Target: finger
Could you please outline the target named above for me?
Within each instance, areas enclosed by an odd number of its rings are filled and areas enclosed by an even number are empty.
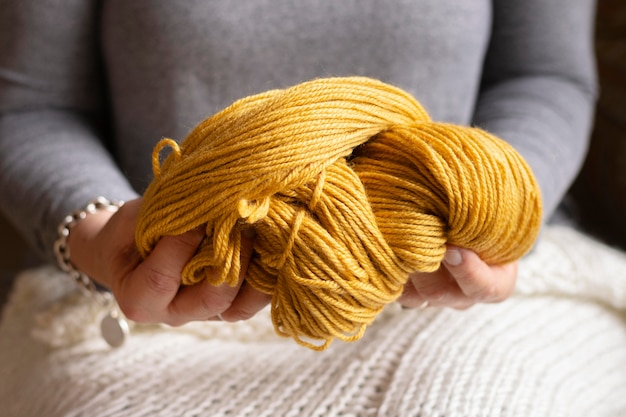
[[[423,305],[426,300],[423,298],[421,296],[416,290],[410,279],[404,286],[403,291],[401,295],[397,300],[398,303],[404,307],[409,308],[415,308]]]
[[[414,288],[417,296],[408,301],[410,307],[418,307],[426,301],[432,306],[445,306],[457,308],[467,308],[472,303],[468,303],[467,297],[464,295],[456,282],[450,275],[444,267],[432,273],[417,272],[410,275],[410,282]]]
[[[190,321],[199,320],[203,320],[220,315],[229,308],[239,291],[242,282],[240,280],[235,286],[231,286],[224,284],[217,286],[213,284],[207,279],[197,284],[181,288],[177,296],[173,299],[168,308],[168,317],[164,321],[168,324],[176,326]]]
[[[195,320],[204,320],[219,317],[225,319],[224,314],[239,295],[253,250],[254,231],[246,230],[242,235],[240,254],[240,270],[237,285],[231,286],[225,284],[218,286],[212,284],[207,280],[192,286],[182,288],[169,307],[169,313],[168,324],[176,325]],[[255,304],[260,304],[263,298],[253,293],[248,295],[249,289],[242,294],[244,299]],[[242,317],[247,314],[254,314],[258,311],[252,306],[240,305],[236,308],[241,310]],[[231,315],[225,315],[233,322],[238,314],[235,309]]]
[[[474,251],[450,246],[448,249],[444,258],[444,264],[449,273],[454,279],[463,293],[469,298],[477,302],[495,302],[502,301],[508,297],[514,289],[517,272],[517,262],[503,265],[493,266],[486,264]]]
[[[255,289],[244,281],[236,297],[233,301],[229,308],[221,313],[221,318],[225,321],[233,322],[234,321],[246,320],[252,317],[267,305],[271,300],[271,296]]]
[[[168,236],[161,239],[150,254],[123,282],[118,301],[123,311],[130,319],[140,322],[146,322],[163,321],[167,319],[167,308],[178,292],[181,282],[181,274],[184,267],[194,255],[204,235],[201,230],[194,230],[178,236]]]

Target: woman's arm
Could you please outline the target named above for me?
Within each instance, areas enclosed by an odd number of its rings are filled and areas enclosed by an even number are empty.
[[[98,2],[81,0],[38,2],[34,0],[6,0],[0,10],[0,25],[4,32],[0,44],[0,187],[2,210],[42,254],[53,261],[53,243],[58,237],[57,227],[65,216],[100,194],[110,199],[132,200],[116,213],[101,211],[80,220],[72,230],[68,240],[71,262],[81,271],[112,290],[125,314],[133,320],[174,324],[219,317],[229,321],[250,317],[269,302],[269,297],[243,285],[244,267],[237,287],[214,287],[208,282],[181,289],[180,272],[199,244],[198,233],[162,238],[149,258],[140,259],[134,245],[134,230],[141,201],[118,169],[106,145],[106,104],[103,98],[98,48]]]
[[[533,170],[541,187],[544,207],[544,221],[552,214],[580,169],[587,147],[596,95],[596,82],[592,39],[595,1],[591,0],[529,0],[525,1],[493,0],[493,29],[491,41],[485,60],[481,91],[476,104],[474,124],[487,130],[512,144],[525,158]],[[514,289],[517,273],[517,262],[505,265],[487,265],[474,253],[465,249],[449,248],[441,268],[432,274],[413,273],[399,302],[408,307],[420,306],[426,301],[431,305],[466,308],[478,302],[498,302],[508,297]]]
[[[99,195],[114,199],[133,199],[137,195],[119,171],[106,147],[106,106],[102,91],[103,80],[98,47],[98,2],[77,0],[48,2],[44,5],[34,0],[5,0],[0,9],[0,25],[3,33],[0,39],[0,160],[0,209],[16,226],[37,251],[49,260],[53,260],[52,247],[57,235],[57,226],[67,214]]]
[[[581,166],[587,149],[596,96],[596,81],[593,43],[595,7],[595,0],[529,0],[525,1],[493,0],[493,28],[491,42],[485,59],[482,86],[475,110],[474,123],[509,142],[521,153],[533,169],[542,190],[544,205],[544,220],[549,218],[573,181]]]

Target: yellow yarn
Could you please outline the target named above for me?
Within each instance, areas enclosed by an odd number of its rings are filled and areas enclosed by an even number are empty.
[[[248,269],[247,283],[272,296],[271,314],[276,332],[312,349],[323,350],[336,338],[346,341],[358,340],[383,307],[397,299],[411,271],[434,271],[440,266],[447,243],[473,249],[488,263],[496,264],[514,261],[527,252],[535,241],[541,221],[541,197],[535,179],[522,157],[507,143],[480,129],[433,122],[415,99],[402,90],[373,79],[358,77],[317,79],[283,90],[274,90],[240,100],[197,125],[181,145],[166,138],[153,151],[154,180],[146,191],[136,231],[136,242],[141,255],[147,256],[161,237],[180,234],[200,226],[207,232],[204,241],[183,272],[183,284],[190,285],[207,278],[207,267],[220,272],[213,284],[236,284],[240,269],[241,230],[248,227],[255,228],[254,254]],[[165,145],[174,150],[159,167],[159,153]]]

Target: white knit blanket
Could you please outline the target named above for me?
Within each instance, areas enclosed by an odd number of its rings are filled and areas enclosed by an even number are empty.
[[[76,294],[69,278],[49,268],[27,271],[19,276],[0,325],[0,417],[205,416],[288,416],[537,417],[613,417],[626,416],[626,255],[565,227],[548,227],[532,254],[522,261],[517,293],[505,303],[476,306],[464,312],[447,309],[405,310],[392,306],[383,313],[360,341],[353,343],[335,342],[326,352],[314,352],[274,335],[266,310],[247,323],[197,323],[175,329],[157,326],[135,326],[128,342],[122,348],[110,349],[99,336],[95,321],[99,310]]]

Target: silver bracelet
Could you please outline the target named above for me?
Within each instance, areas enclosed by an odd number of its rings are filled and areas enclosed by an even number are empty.
[[[64,218],[58,228],[58,238],[54,244],[54,251],[59,268],[71,276],[86,295],[97,296],[98,300],[108,309],[108,314],[101,320],[101,333],[106,342],[113,347],[121,346],[129,332],[128,322],[122,317],[112,294],[105,292],[98,292],[94,281],[88,276],[75,267],[71,261],[69,248],[67,243],[71,230],[82,220],[92,214],[102,211],[117,212],[124,203],[123,201],[113,202],[101,196],[88,202],[84,208],[75,211]]]
[[[63,271],[68,273],[79,285],[83,289],[91,292],[95,291],[95,286],[92,280],[88,276],[77,269],[72,263],[70,259],[70,252],[67,243],[71,229],[77,225],[82,220],[92,214],[102,211],[117,212],[124,202],[113,202],[101,196],[89,201],[85,207],[77,210],[66,216],[58,228],[58,238],[54,244],[54,251],[58,265]]]

